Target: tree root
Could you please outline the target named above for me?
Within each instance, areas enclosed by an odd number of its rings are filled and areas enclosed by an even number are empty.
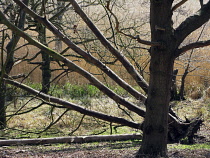
[[[181,141],[182,139],[186,139],[187,137],[189,145],[194,143],[194,138],[196,135],[196,134],[200,128],[203,124],[204,120],[199,116],[190,120],[186,118],[186,120],[183,120],[176,115],[173,111],[174,110],[170,109],[170,113],[172,116],[174,120],[173,120],[169,123],[168,132],[168,141],[172,143],[177,143]]]

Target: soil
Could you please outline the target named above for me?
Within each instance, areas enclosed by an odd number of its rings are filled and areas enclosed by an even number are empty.
[[[18,147],[14,148],[2,147],[0,150],[0,157],[3,158],[134,158],[135,154],[138,151],[125,148],[121,149],[84,149],[82,150],[78,149],[74,149],[72,150],[71,148],[67,149],[58,149],[55,147],[48,150],[44,149],[47,148],[43,146],[42,149],[32,146],[26,146],[22,147]],[[186,149],[170,149],[169,152],[169,157],[172,158],[210,158],[210,150],[198,149],[194,150]]]

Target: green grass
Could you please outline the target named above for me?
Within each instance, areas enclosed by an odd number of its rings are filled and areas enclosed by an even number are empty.
[[[50,89],[49,94],[53,96],[62,98],[67,96],[73,99],[76,98],[78,99],[84,97],[97,97],[101,95],[102,94],[95,86],[87,84],[82,85],[78,85],[67,83],[63,85],[51,84],[51,85]],[[26,92],[18,88],[9,85],[8,92],[10,95],[17,95],[18,93],[18,96],[24,96],[31,95]],[[42,85],[39,83],[34,83],[28,82],[27,85],[32,88],[39,91],[42,89]]]
[[[100,135],[104,135],[117,134],[126,134],[124,133],[129,134],[136,133],[134,130],[134,129],[124,126],[120,127],[116,127],[118,128],[112,127],[112,131],[111,128],[106,127],[106,131],[105,131]],[[98,132],[99,134],[100,132],[100,131],[96,129],[93,131],[93,134]],[[101,129],[100,129],[101,131],[103,130]]]
[[[51,84],[51,85],[50,89],[49,94],[54,96],[57,97],[65,97],[67,96],[71,98],[72,99],[79,99],[85,97],[97,97],[102,96],[102,92],[100,92],[100,90],[94,86],[89,84],[85,84],[81,85],[67,83],[63,85],[57,84]],[[124,89],[119,86],[115,85],[116,86],[111,85],[113,86],[108,85],[108,87],[116,93],[122,96],[128,96],[128,92],[124,90]],[[41,84],[39,83],[27,83],[27,85],[37,90],[41,90]]]
[[[75,98],[90,97],[98,97],[96,96],[100,95],[100,91],[95,87],[91,85],[76,85],[68,83],[64,84],[66,85],[52,85],[50,90],[50,94],[54,95],[52,96],[61,97],[68,96],[73,99]]]
[[[169,144],[169,148],[178,149],[188,149],[192,150],[199,149],[205,149],[210,150],[210,142],[206,143],[200,144],[184,145],[186,144],[177,144],[179,145],[175,144],[170,145],[172,144]]]

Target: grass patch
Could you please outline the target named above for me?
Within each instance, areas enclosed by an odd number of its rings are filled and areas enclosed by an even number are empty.
[[[188,149],[192,150],[199,149],[205,149],[210,150],[210,142],[206,143],[200,144],[184,145],[186,144],[177,144],[179,145],[175,144],[170,145],[172,144],[169,144],[169,148],[176,149]]]
[[[105,131],[104,129],[104,132],[100,134],[103,135],[118,134],[126,134],[124,133],[129,134],[136,133],[136,131],[131,128],[124,126],[113,126],[109,128],[107,126]],[[96,134],[102,132],[102,128],[101,130],[100,128],[101,131],[100,131],[96,129],[91,133],[95,134],[94,133]]]
[[[52,96],[61,97],[68,96],[73,99],[75,98],[92,97],[96,97],[100,95],[101,93],[95,86],[86,84],[87,85],[79,85],[67,83],[61,86],[62,85],[52,85],[50,90],[50,94],[54,95]]]

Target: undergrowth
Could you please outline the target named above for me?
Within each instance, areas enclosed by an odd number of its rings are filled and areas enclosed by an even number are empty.
[[[121,134],[126,134],[137,133],[141,132],[127,127],[122,127],[115,124],[111,124],[88,116],[84,116],[84,121],[82,115],[74,111],[70,110],[57,122],[51,126],[50,126],[57,119],[65,112],[65,109],[57,109],[52,107],[48,105],[42,105],[34,111],[20,115],[16,115],[8,120],[8,128],[1,131],[0,135],[0,139],[23,138],[52,137],[86,135],[98,135]],[[117,107],[118,105],[110,99],[103,96],[103,94],[96,88],[92,85],[73,85],[69,83],[62,85],[52,85],[49,94],[64,99],[82,106],[86,108],[90,108],[92,110],[100,111],[107,114],[116,116],[128,119],[131,119],[124,112]],[[198,100],[188,99],[185,101],[177,102],[174,108],[175,112],[183,119],[186,117],[188,118],[197,116],[201,114],[205,121],[205,125],[209,128],[210,126],[209,122],[210,114],[210,102],[209,98],[205,98],[202,100]],[[7,114],[9,115],[14,113],[17,109],[22,108],[21,111],[26,111],[31,108],[33,108],[40,104],[41,101],[31,97],[25,97],[29,94],[21,90],[10,86],[10,92],[12,92],[19,96],[16,108],[9,104],[7,108]],[[209,142],[204,144],[195,146],[181,145],[177,145],[177,148],[196,149],[200,148],[209,149]],[[121,95],[129,97],[129,96],[125,91],[120,88],[116,86],[109,86],[111,89]],[[132,113],[128,114],[137,122],[142,122],[142,118]],[[27,84],[35,89],[40,90],[42,85],[33,83],[34,84],[29,83]],[[33,100],[28,103],[27,102],[31,99]],[[51,127],[45,131],[49,126]],[[80,122],[82,124],[79,126]]]

